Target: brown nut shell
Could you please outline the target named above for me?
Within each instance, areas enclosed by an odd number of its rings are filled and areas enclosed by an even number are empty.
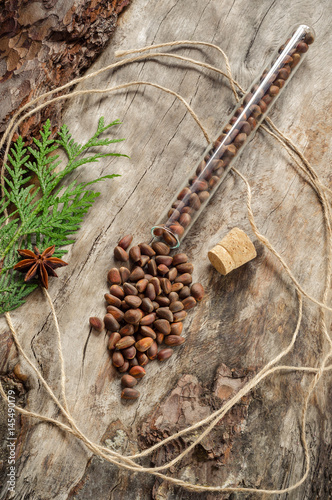
[[[162,332],[157,332],[157,334],[156,341],[158,345],[161,345],[163,342],[164,338],[164,334],[160,333]]]
[[[186,339],[183,337],[176,335],[170,335],[166,337],[165,336],[164,342],[166,345],[171,346],[178,346],[184,343]]]
[[[122,287],[114,284],[110,288],[110,294],[122,300],[123,299],[125,295]]]
[[[282,79],[278,79],[273,83],[280,88],[282,88],[285,84],[285,80]]]
[[[134,325],[139,323],[143,316],[142,312],[138,309],[130,309],[124,313],[124,319],[127,323],[134,324]]]
[[[158,331],[164,335],[169,335],[171,332],[171,328],[170,324],[167,320],[163,319],[159,319],[154,322],[154,326]]]
[[[195,283],[191,285],[190,291],[191,295],[198,301],[200,301],[203,299],[205,292],[204,287],[199,283]]]
[[[129,247],[132,242],[133,238],[133,235],[129,234],[121,238],[119,242],[118,241],[118,246],[124,249],[125,251]]]
[[[104,320],[105,328],[109,331],[114,332],[119,330],[120,328],[120,326],[118,322],[114,317],[112,314],[109,313],[105,315]]]
[[[161,264],[157,267],[158,273],[158,274],[162,276],[166,275],[169,271],[169,269],[166,265],[162,264]]]
[[[169,348],[165,348],[160,350],[157,355],[157,359],[160,361],[164,361],[168,359],[172,356],[173,353],[173,349]]]
[[[202,191],[198,193],[198,196],[201,203],[205,203],[208,199],[210,196],[209,192],[207,191]]]
[[[126,296],[127,295],[138,295],[138,291],[136,287],[136,286],[131,283],[125,282],[123,285],[123,290]]]
[[[116,348],[122,350],[120,349],[125,349],[135,344],[135,338],[132,336],[124,336],[126,337],[122,337],[115,345]]]
[[[247,136],[250,135],[251,131],[252,131],[251,126],[247,121],[241,121],[239,125],[239,128],[240,132],[246,134]]]
[[[156,338],[156,334],[152,328],[148,326],[141,326],[140,331],[140,332],[143,336],[144,337],[149,337],[153,339],[154,341]]]
[[[191,274],[187,273],[185,273],[180,275],[175,279],[175,283],[181,283],[184,285],[188,285],[192,283],[192,278]]]
[[[171,326],[171,332],[169,332],[173,335],[181,335],[181,334],[183,330],[183,323],[179,322],[175,323],[173,323],[169,326]]]
[[[176,246],[177,244],[177,240],[175,236],[168,230],[164,230],[162,236],[164,241],[168,246],[172,248]]]
[[[147,286],[145,293],[146,297],[152,301],[154,301],[156,297],[156,291],[154,286],[153,283],[149,283]]]
[[[183,274],[187,273],[192,274],[194,269],[194,267],[191,263],[187,262],[188,263],[183,263],[178,265],[177,268],[177,270],[179,274]]]
[[[134,295],[127,295],[124,300],[131,308],[135,309],[141,306],[142,301],[138,296]]]
[[[250,125],[252,129],[253,130],[257,125],[257,123],[254,117],[249,117],[247,121]],[[266,96],[269,97],[271,100],[270,96]],[[265,100],[264,102],[266,102]]]
[[[129,370],[129,374],[134,377],[134,378],[139,379],[144,377],[146,373],[143,367],[141,366],[134,366]]]
[[[177,197],[179,201],[180,200],[183,200],[185,197],[190,196],[191,192],[191,190],[187,187],[185,187],[185,188],[181,190]]]
[[[174,313],[174,317],[173,321],[176,322],[183,321],[187,315],[186,311],[182,310],[183,311],[180,311],[176,313]]]
[[[304,42],[300,42],[297,46],[297,52],[302,53],[304,53],[308,51],[308,45]]]
[[[290,67],[293,68],[300,62],[301,56],[299,53],[294,53],[292,57],[293,60],[292,61],[290,64]]]
[[[170,247],[166,244],[158,241],[159,242],[153,242],[152,245],[153,250],[155,251],[157,255],[169,255],[170,251]]]
[[[114,351],[112,357],[112,362],[113,366],[117,367],[117,368],[122,366],[123,365],[125,361],[123,356],[120,351]]]
[[[109,283],[114,284],[121,285],[122,281],[120,272],[118,268],[113,268],[109,270],[107,277]]]
[[[128,268],[124,267],[120,267],[119,271],[121,276],[122,283],[126,282],[129,278],[130,272]]]
[[[191,216],[187,213],[182,213],[179,221],[181,225],[184,228],[188,227],[191,222]]]
[[[180,283],[176,282],[172,284],[171,291],[174,292],[178,292],[184,287],[183,283]]]
[[[278,73],[278,79],[282,79],[284,80],[288,79],[289,75],[289,71],[287,71],[287,68],[281,68]]]
[[[112,305],[116,307],[120,307],[121,305],[121,299],[111,294],[106,293],[104,296],[105,299],[109,305]]]
[[[159,280],[162,291],[167,295],[172,292],[171,291],[172,285],[169,279],[165,278],[162,278]]]
[[[137,353],[136,348],[133,346],[131,346],[127,348],[121,350],[121,352],[123,355],[125,359],[130,360],[134,359]]]
[[[146,352],[147,356],[148,356],[149,360],[153,360],[157,357],[158,349],[158,345],[156,341],[153,341],[153,342],[149,348]]]
[[[139,391],[133,388],[131,388],[127,387],[123,389],[121,393],[121,399],[129,400],[133,400],[137,399],[140,395]]]
[[[170,224],[169,228],[172,232],[172,233],[181,237],[182,236],[184,232],[184,228],[179,224],[181,223],[175,223],[171,225]]]
[[[137,357],[136,356],[133,358],[128,360],[129,362],[129,369],[135,366],[138,366],[139,365]]]
[[[119,373],[123,373],[127,372],[130,367],[130,363],[129,360],[125,359],[124,362],[124,363],[121,367],[117,367],[117,369]]]
[[[279,93],[279,89],[280,90],[278,86],[274,85],[272,85],[269,90],[269,95],[273,97],[277,95]]]
[[[170,322],[173,322],[173,314],[168,307],[161,307],[157,309],[156,313],[158,317],[159,318],[164,319]]]
[[[131,248],[129,252],[129,256],[134,263],[138,262],[140,260],[141,256],[141,250],[139,246],[137,245]]]
[[[170,267],[172,263],[173,259],[173,257],[164,255],[158,255],[155,260],[157,265],[163,264],[164,265],[168,267]]]
[[[176,292],[170,292],[170,294],[168,295],[170,302],[174,302],[179,300],[179,294]]]
[[[126,324],[126,325],[122,327],[119,331],[119,333],[122,337],[126,336],[130,336],[134,334],[134,326],[131,324]]]
[[[166,276],[169,281],[172,282],[174,281],[178,274],[177,268],[173,267],[171,268],[170,269],[167,275],[168,276]]]
[[[234,145],[238,148],[239,148],[244,144],[247,139],[247,135],[244,133],[240,133],[235,137],[234,141]]]
[[[169,306],[170,302],[170,299],[168,297],[162,296],[158,296],[157,298],[156,296],[156,301],[159,305],[161,307],[165,307]]]
[[[272,102],[273,98],[274,97],[272,97],[268,94],[266,94],[262,99],[262,101],[266,103],[268,105]],[[255,128],[254,126],[253,128]],[[253,119],[254,121],[254,118]],[[249,122],[249,119],[248,120]]]
[[[190,288],[188,286],[184,286],[179,292],[179,298],[182,300],[189,296],[190,296]]]
[[[195,210],[198,211],[201,205],[200,199],[196,193],[192,193],[189,198],[189,206]]]
[[[147,267],[148,273],[154,277],[155,276],[157,276],[157,265],[155,260],[153,259],[151,259],[148,263]]]
[[[98,332],[101,332],[104,328],[104,323],[100,318],[96,317],[90,317],[89,320],[90,326],[95,330]]]
[[[144,353],[138,351],[137,354],[137,359],[140,366],[146,366],[148,364],[149,360],[148,356]]]
[[[146,297],[145,296],[142,300],[141,309],[145,312],[149,314],[153,312],[154,308],[153,304],[150,298]]]
[[[135,263],[139,266],[143,268],[150,260],[150,257],[145,255],[141,255],[141,258]]]
[[[119,261],[126,262],[129,260],[129,256],[127,252],[121,247],[120,246],[116,246],[114,249],[114,258]]]
[[[150,245],[146,243],[140,243],[139,245],[141,253],[141,254],[149,256],[150,258],[154,256],[156,253]]]
[[[130,281],[137,282],[142,279],[143,279],[145,274],[143,269],[141,267],[137,267],[133,269],[129,277]]]
[[[186,298],[182,301],[183,307],[184,305],[184,310],[188,310],[196,306],[198,304],[193,296],[190,296]]]
[[[145,337],[135,343],[135,346],[138,351],[143,352],[147,351],[152,344],[153,343],[153,339],[150,337]]]
[[[152,284],[154,286],[155,290],[155,292],[156,296],[160,295],[162,291],[159,278],[155,277],[151,279],[149,284]]]
[[[173,260],[172,264],[175,266],[177,266],[180,264],[188,262],[188,256],[184,253],[178,253],[173,256]]]
[[[172,313],[178,312],[184,309],[184,304],[180,301],[175,301],[171,303],[169,309],[170,309]]]
[[[109,305],[111,306],[107,306],[107,313],[112,314],[115,319],[119,322],[121,322],[122,321],[124,316],[124,312],[117,307],[113,306]]]
[[[137,289],[139,293],[144,293],[149,282],[146,278],[142,278],[144,279],[139,280],[136,284]]]
[[[152,324],[155,321],[156,317],[156,313],[155,313],[151,312],[153,313],[148,314],[141,319],[140,321],[140,325],[143,326],[148,326]],[[152,302],[150,301],[152,305],[153,306]]]
[[[123,387],[127,387],[131,388],[135,386],[137,383],[137,379],[128,374],[125,374],[121,379],[121,384]]]
[[[108,349],[111,350],[115,349],[115,347],[116,343],[120,340],[121,336],[118,332],[112,332],[109,337],[108,344]]]

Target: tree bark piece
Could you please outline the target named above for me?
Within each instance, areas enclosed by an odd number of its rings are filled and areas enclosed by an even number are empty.
[[[297,323],[298,305],[295,289],[274,257],[253,237],[246,213],[246,191],[242,180],[230,174],[180,247],[195,266],[193,279],[205,285],[206,298],[188,313],[184,326],[185,343],[165,363],[151,362],[146,367],[146,376],[136,385],[141,396],[136,403],[120,401],[121,385],[107,351],[107,337],[89,330],[89,316],[103,317],[105,310],[104,293],[108,292],[107,273],[114,265],[111,251],[124,234],[134,233],[134,244],[149,240],[150,230],[198,160],[206,146],[203,136],[180,102],[154,88],[134,87],[103,98],[91,96],[70,103],[64,117],[78,142],[87,138],[102,114],[110,121],[119,118],[123,124],[113,134],[127,139],[117,148],[131,158],[111,158],[96,167],[101,174],[121,173],[122,177],[100,186],[101,195],[87,217],[85,225],[68,255],[69,264],[50,290],[60,322],[67,377],[66,386],[69,406],[80,428],[88,437],[124,454],[132,454],[211,414],[233,395],[264,366],[289,344]],[[203,441],[167,474],[195,483],[274,489],[285,488],[299,481],[304,471],[304,458],[299,426],[304,399],[313,375],[300,372],[275,373],[244,397]],[[206,40],[221,46],[229,56],[234,76],[246,88],[259,73],[288,31],[299,19],[299,6],[284,0],[277,2],[209,2],[178,0],[170,2],[135,1],[125,14],[111,44],[93,66],[94,71],[114,61],[114,51],[178,39]],[[259,494],[215,494],[190,492],[150,476],[123,471],[92,456],[77,440],[48,425],[24,418],[24,445],[17,462],[17,497],[64,499],[168,500],[261,499]],[[253,208],[258,227],[282,255],[305,290],[321,301],[326,270],[322,212],[316,195],[298,174],[281,146],[265,133],[257,133],[235,164],[249,180],[253,194]],[[327,106],[332,53],[325,41],[330,25],[324,0],[301,4],[302,18],[315,20],[316,39],[307,58],[271,112],[271,118],[306,154],[327,186],[332,187],[329,169],[331,117]],[[235,103],[231,92],[223,77],[164,58],[132,64],[89,81],[86,88],[114,85],[133,80],[151,80],[175,91],[186,97],[214,139]],[[311,461],[309,478],[296,490],[286,495],[289,500],[308,500],[331,497],[331,450],[332,432],[331,371],[325,375],[310,400],[306,429]],[[29,299],[27,304],[12,314],[14,325],[26,350],[55,390],[59,393],[59,365],[56,358],[55,330],[48,305],[37,290]],[[241,228],[254,240],[258,257],[223,278],[209,264],[206,253],[234,226]],[[320,330],[318,308],[306,300],[299,337],[291,353],[280,361],[284,365],[317,366],[328,346]],[[181,453],[194,437],[185,436],[140,462],[147,466],[159,465]],[[28,409],[59,416],[33,375],[28,400]],[[220,54],[210,49],[184,48],[180,53],[225,68]],[[80,181],[90,181],[96,174],[87,169],[76,172]]]
[[[8,119],[24,104],[41,94],[66,83],[78,76],[89,67],[107,44],[116,27],[118,16],[131,0],[80,0],[73,2],[73,0],[50,0],[36,1],[16,0],[7,2],[0,9],[0,98],[1,102],[0,121],[0,134],[4,131]],[[40,123],[50,117],[54,126],[58,124],[63,103],[49,107],[25,122],[20,131],[28,140],[40,129]]]

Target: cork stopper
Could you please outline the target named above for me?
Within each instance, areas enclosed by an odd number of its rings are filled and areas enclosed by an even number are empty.
[[[257,254],[254,246],[250,239],[245,232],[238,228],[233,228],[213,249],[208,252],[208,257],[211,263],[220,274],[224,275],[255,258]]]

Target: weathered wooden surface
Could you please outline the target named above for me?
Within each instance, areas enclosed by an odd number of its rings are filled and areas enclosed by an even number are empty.
[[[235,225],[252,235],[246,216],[244,184],[231,174],[182,246],[195,264],[195,280],[203,282],[208,294],[203,304],[189,314],[185,324],[187,343],[163,366],[155,362],[148,366],[148,374],[140,384],[141,397],[137,404],[121,404],[119,378],[112,368],[106,350],[106,338],[89,332],[88,317],[104,313],[103,295],[106,290],[106,272],[113,265],[112,248],[122,234],[132,231],[137,242],[148,238],[152,226],[205,147],[204,138],[179,102],[155,89],[134,88],[106,98],[86,97],[69,105],[65,119],[79,140],[87,138],[101,113],[110,120],[118,118],[123,122],[115,134],[128,140],[118,149],[131,155],[131,159],[113,159],[93,168],[101,173],[121,172],[122,177],[100,187],[102,194],[90,213],[68,257],[70,263],[50,289],[59,318],[67,373],[66,387],[71,411],[86,435],[127,454],[151,445],[159,439],[209,415],[289,342],[297,320],[296,293],[278,263],[257,241],[258,258],[226,277],[218,276],[208,264],[207,251]],[[270,114],[274,122],[302,148],[326,184],[332,186],[329,169],[331,120],[329,87],[331,62],[329,5],[327,1],[292,3],[285,0],[267,2],[239,0],[235,2],[177,0],[170,3],[136,0],[124,15],[111,45],[104,52],[93,69],[111,63],[115,50],[178,39],[213,41],[228,53],[236,79],[247,87],[292,25],[299,21],[311,22],[318,35],[307,59]],[[170,474],[195,483],[282,489],[296,482],[303,474],[303,452],[300,441],[299,425],[302,405],[312,375],[298,373],[276,374],[264,381],[237,405],[217,428]],[[92,457],[78,441],[56,429],[24,418],[21,424],[16,499],[155,499],[272,498],[254,494],[198,494],[175,488],[148,475],[130,474]],[[259,229],[273,242],[306,290],[321,299],[326,268],[322,213],[316,196],[295,171],[286,154],[266,134],[258,133],[236,164],[248,178],[253,190],[253,207]],[[170,88],[187,98],[213,136],[233,106],[233,98],[226,82],[216,75],[165,59],[134,64],[88,83],[87,88],[118,84],[130,80],[150,80]],[[310,400],[307,430],[311,461],[309,478],[298,490],[278,498],[309,500],[331,498],[331,374],[326,375]],[[59,378],[54,325],[44,298],[36,292],[25,306],[11,315],[25,348],[56,390]],[[295,347],[281,363],[315,367],[327,346],[318,327],[318,309],[305,300],[303,321]],[[26,384],[26,399],[29,409],[59,416],[32,374]],[[175,442],[142,463],[149,466],[173,457],[190,442],[189,437]],[[211,50],[186,49],[180,52],[223,67],[222,58]],[[10,370],[17,360],[9,346],[9,361],[3,371]],[[79,172],[80,179],[90,180],[94,174],[88,168]],[[8,332],[3,318],[0,331]]]
[[[0,0],[0,98],[1,102],[0,119],[0,133],[2,133],[8,120],[19,107],[41,94],[66,83],[76,77],[89,67],[108,42],[116,26],[118,15],[129,2],[129,0],[79,0],[74,2],[70,0],[48,0],[38,1],[16,0]],[[20,132],[28,138],[38,132],[40,121],[52,116],[54,124],[59,117],[63,102],[31,117],[24,124]]]

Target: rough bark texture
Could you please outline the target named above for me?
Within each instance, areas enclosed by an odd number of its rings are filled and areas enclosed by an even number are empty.
[[[77,0],[41,0],[37,1],[23,0],[0,0],[0,98],[1,102],[0,121],[0,133],[3,132],[9,117],[23,105],[39,95],[65,83],[76,77],[89,67],[108,42],[115,29],[118,15],[131,0]],[[62,104],[57,106],[49,107],[40,114],[35,115],[25,122],[20,132],[28,139],[38,131],[41,120],[51,117],[54,124],[59,122]]]
[[[186,342],[165,364],[151,363],[139,388],[142,397],[134,404],[121,403],[119,377],[109,362],[106,334],[96,335],[88,329],[89,315],[103,316],[107,270],[113,266],[112,249],[122,234],[132,232],[137,242],[148,239],[150,229],[195,164],[206,145],[200,132],[179,101],[152,88],[133,88],[106,98],[85,97],[70,104],[64,118],[79,141],[87,138],[101,114],[112,120],[119,117],[123,124],[114,134],[127,139],[117,150],[130,154],[131,159],[113,159],[95,167],[98,173],[122,173],[122,177],[101,186],[102,195],[88,215],[83,228],[68,256],[69,266],[62,270],[61,277],[50,287],[62,331],[67,378],[66,384],[69,406],[80,427],[90,438],[129,455],[211,414],[289,343],[297,321],[297,295],[278,262],[259,242],[255,241],[258,255],[254,261],[222,278],[208,264],[207,253],[234,225],[241,228],[253,237],[247,220],[244,184],[231,173],[181,246],[195,265],[194,279],[203,283],[207,291],[206,300],[188,315],[185,325]],[[270,56],[296,22],[310,19],[318,36],[306,59],[270,114],[275,123],[300,146],[325,183],[332,188],[328,162],[331,155],[330,133],[331,124],[329,79],[331,66],[329,1],[303,1],[300,5],[284,0],[267,2],[239,0],[235,2],[174,0],[170,3],[138,0],[124,14],[113,41],[93,67],[97,69],[113,61],[113,51],[177,39],[210,41],[221,46],[229,55],[235,78],[245,87],[259,74]],[[22,418],[16,432],[22,444],[17,453],[17,478],[15,499],[179,500],[287,498],[293,500],[331,499],[332,495],[332,431],[331,372],[326,374],[311,398],[306,431],[310,451],[311,465],[308,479],[297,490],[285,495],[192,493],[148,475],[128,473],[94,457],[77,440],[44,423]],[[171,469],[168,474],[193,482],[212,485],[229,485],[273,489],[292,485],[303,475],[304,459],[299,428],[303,400],[313,375],[298,372],[274,374],[247,395],[181,463]],[[253,192],[253,207],[259,229],[268,237],[292,269],[299,282],[314,296],[321,299],[326,270],[323,219],[319,201],[309,185],[298,175],[285,152],[267,135],[258,132],[235,164],[249,179]],[[139,79],[157,82],[185,96],[214,137],[235,103],[226,83],[220,76],[165,59],[132,64],[115,72],[102,75],[92,83],[98,87]],[[12,317],[24,347],[54,389],[58,391],[59,370],[53,321],[43,296],[37,292]],[[317,366],[328,345],[319,328],[318,308],[305,300],[303,318],[297,342],[282,364]],[[22,363],[22,371],[30,376],[25,383],[27,408],[56,417],[60,416],[34,376]],[[184,449],[192,440],[192,435],[175,441],[141,462],[147,466],[163,464]],[[15,352],[7,335],[2,342],[0,367],[8,383],[14,383]],[[221,57],[213,50],[184,48],[181,53],[224,67]],[[79,171],[80,180],[91,180],[93,174],[87,169]],[[1,318],[1,332],[9,333],[5,321]],[[7,498],[5,485],[0,498]]]

